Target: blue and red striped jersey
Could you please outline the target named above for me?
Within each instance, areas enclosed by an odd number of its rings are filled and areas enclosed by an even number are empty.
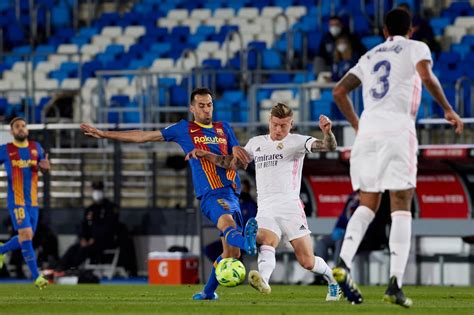
[[[44,152],[40,144],[34,141],[29,141],[24,144],[14,142],[0,145],[0,164],[4,164],[7,173],[8,183],[8,207],[21,206],[38,206],[38,179],[39,161],[44,159]]]
[[[179,122],[169,126],[161,131],[165,141],[178,143],[186,154],[196,148],[209,151],[219,155],[228,155],[232,154],[232,148],[239,145],[235,135],[228,123],[224,122],[214,122],[209,125],[197,124],[199,123],[182,120]],[[236,193],[240,193],[240,180],[238,175],[235,171],[222,168],[215,165],[205,159],[192,159],[190,162],[195,192],[198,199],[210,191],[221,188],[228,187],[233,189]]]

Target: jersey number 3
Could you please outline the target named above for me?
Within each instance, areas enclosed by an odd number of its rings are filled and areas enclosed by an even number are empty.
[[[391,66],[390,62],[386,60],[382,60],[375,64],[372,73],[376,75],[377,83],[370,89],[370,93],[373,98],[377,100],[382,99],[387,93],[390,87],[388,79],[391,71]]]

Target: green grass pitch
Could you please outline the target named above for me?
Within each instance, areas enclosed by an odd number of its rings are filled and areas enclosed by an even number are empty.
[[[385,287],[361,287],[366,302],[361,305],[350,305],[347,301],[333,302],[325,302],[326,288],[322,286],[272,286],[273,294],[266,296],[261,295],[245,284],[235,288],[219,288],[220,301],[191,301],[192,294],[200,290],[201,286],[188,285],[176,286],[120,285],[88,285],[66,286],[52,285],[41,291],[28,284],[0,284],[0,314],[115,314],[184,314],[188,315],[199,314],[245,315],[262,314],[278,315],[282,314],[293,315],[314,314],[318,315],[357,314],[453,314],[458,315],[469,314],[474,315],[474,288],[462,287],[440,287],[408,286],[404,288],[405,293],[414,300],[414,307],[410,309],[384,304],[381,300]]]

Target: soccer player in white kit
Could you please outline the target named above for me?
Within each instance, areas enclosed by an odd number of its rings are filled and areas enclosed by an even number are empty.
[[[351,152],[350,165],[351,180],[354,190],[360,190],[360,205],[349,221],[341,250],[339,263],[333,270],[333,274],[347,299],[354,304],[362,303],[363,299],[360,291],[350,276],[350,270],[353,258],[369,225],[373,219],[380,205],[381,193],[386,190],[390,191],[392,225],[389,239],[390,255],[390,281],[384,296],[384,301],[410,308],[412,302],[401,290],[403,277],[409,254],[412,222],[410,207],[416,185],[417,163],[416,153],[418,148],[415,125],[415,121],[420,102],[422,82],[444,111],[446,120],[455,127],[456,134],[463,131],[463,123],[454,111],[446,98],[438,80],[431,70],[432,65],[431,52],[425,43],[408,39],[411,33],[411,16],[406,10],[394,9],[385,16],[384,34],[386,41],[367,52],[351,70],[337,84],[333,91],[334,98],[340,110],[356,131],[357,135]],[[363,89],[364,110],[359,120],[354,110],[348,94],[360,85]]]
[[[268,283],[271,275],[276,265],[275,250],[281,240],[289,241],[294,249],[296,258],[302,267],[315,273],[323,276],[328,283],[327,301],[335,301],[340,299],[341,295],[339,287],[332,274],[331,270],[323,259],[314,255],[312,242],[302,202],[299,197],[300,192],[303,162],[306,153],[313,152],[334,150],[336,146],[336,140],[331,130],[332,123],[327,116],[321,115],[319,121],[319,125],[324,135],[324,140],[319,140],[314,137],[290,133],[293,123],[293,112],[286,104],[279,103],[272,108],[269,123],[269,134],[254,137],[250,139],[245,148],[255,164],[258,208],[256,219],[258,223],[257,242],[260,246],[258,253],[258,271],[253,270],[249,272],[249,283],[261,293],[269,294],[271,289]],[[189,157],[203,157],[220,166],[226,168],[231,168],[232,156],[224,157],[201,151],[189,153]]]

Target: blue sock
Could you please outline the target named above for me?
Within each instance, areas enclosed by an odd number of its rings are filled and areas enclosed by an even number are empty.
[[[232,227],[228,227],[223,233],[225,239],[228,244],[232,246],[237,247],[245,251],[246,250],[245,245],[245,240],[241,233],[236,228]]]
[[[22,253],[23,257],[32,275],[33,280],[37,279],[39,275],[39,273],[37,265],[35,252],[33,248],[33,244],[31,240],[26,240],[28,241],[24,241],[21,243]]]
[[[217,265],[222,259],[222,258],[220,255],[216,260],[213,267],[210,275],[206,284],[204,288],[204,292],[206,295],[207,296],[213,295],[219,284],[216,278],[215,272],[215,268]]]
[[[0,247],[0,254],[4,254],[8,252],[16,250],[21,248],[21,246],[18,239],[18,236],[15,236],[12,238],[7,242],[1,246]]]

